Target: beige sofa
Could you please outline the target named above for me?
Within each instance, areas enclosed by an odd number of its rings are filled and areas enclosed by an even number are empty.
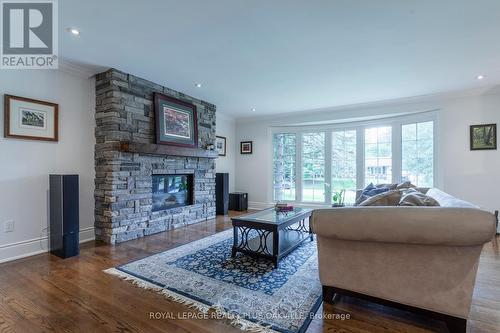
[[[352,207],[314,210],[310,224],[317,237],[320,280],[324,287],[324,301],[331,301],[336,294],[346,294],[397,307],[426,314],[446,321],[451,332],[465,332],[466,320],[468,316],[482,246],[494,237],[496,221],[494,215],[466,202],[453,197],[437,189],[432,188],[425,192],[439,202],[440,207]]]

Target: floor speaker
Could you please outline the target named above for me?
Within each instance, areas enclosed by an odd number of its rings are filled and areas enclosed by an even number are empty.
[[[228,215],[229,198],[229,173],[216,173],[216,215]]]
[[[50,209],[50,219],[49,228],[50,232],[49,243],[51,253],[60,257],[65,258],[79,255],[79,182],[78,175],[49,175]]]

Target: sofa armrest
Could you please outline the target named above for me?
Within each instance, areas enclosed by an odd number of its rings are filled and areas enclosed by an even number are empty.
[[[311,229],[320,237],[357,241],[422,244],[452,246],[470,246],[483,244],[490,241],[494,237],[496,221],[494,215],[488,212],[472,208],[418,207],[374,207],[352,207],[314,210],[311,219]]]

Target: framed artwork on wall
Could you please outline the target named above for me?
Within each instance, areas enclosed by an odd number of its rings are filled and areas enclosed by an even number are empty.
[[[251,141],[244,141],[240,143],[240,153],[243,154],[252,154],[253,150],[253,142]]]
[[[12,138],[47,141],[58,141],[58,104],[22,97],[4,94],[4,138]]]
[[[196,106],[190,103],[168,96],[158,93],[154,93],[154,104],[156,128],[156,143],[179,146],[196,148],[198,145],[198,140],[197,117]]]
[[[470,150],[497,150],[497,131],[496,124],[481,124],[479,125],[470,125]]]
[[[227,141],[226,137],[218,136],[216,136],[215,146],[219,156],[226,156],[226,145]]]

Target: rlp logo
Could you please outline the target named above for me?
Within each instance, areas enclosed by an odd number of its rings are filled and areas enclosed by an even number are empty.
[[[3,22],[3,55],[14,54],[18,55],[23,54],[53,54],[53,2],[34,2],[30,3],[24,2],[6,2],[2,2]]]

